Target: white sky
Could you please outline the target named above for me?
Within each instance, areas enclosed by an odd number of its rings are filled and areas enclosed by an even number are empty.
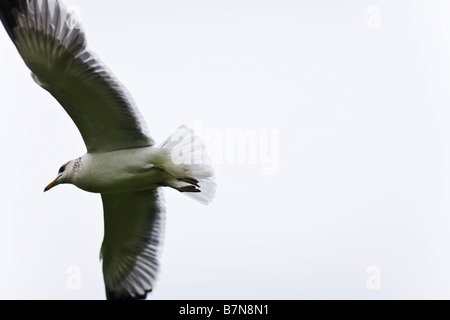
[[[214,149],[219,190],[212,205],[205,207],[172,190],[166,190],[168,217],[160,278],[152,299],[387,299],[450,298],[450,64],[450,5],[448,1],[256,0],[199,1],[157,0],[106,1],[66,0],[66,4],[78,6],[91,49],[97,52],[134,96],[156,140],[161,142],[181,124],[199,128],[208,138],[216,137]],[[81,156],[86,150],[74,124],[52,97],[36,85],[2,27],[0,31],[0,169],[0,260],[0,299],[105,299],[99,254],[103,233],[101,197],[62,185],[45,194],[41,191],[65,161]],[[238,164],[232,159],[240,149],[227,142],[233,129],[257,133],[256,160]],[[375,264],[380,272],[380,289],[369,290],[367,269]],[[77,266],[81,273],[79,291],[67,286],[69,266]],[[278,164],[272,175],[262,175],[268,159],[259,157],[267,151]],[[265,134],[274,132],[277,143],[265,146]]]

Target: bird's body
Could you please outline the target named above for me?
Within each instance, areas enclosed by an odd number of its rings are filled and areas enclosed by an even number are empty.
[[[73,165],[73,175],[68,178],[66,183],[71,183],[83,190],[95,193],[108,193],[134,191],[146,190],[163,186],[167,186],[175,178],[154,164],[162,163],[163,159],[167,158],[168,154],[167,150],[156,147],[144,147],[139,148],[120,150],[102,153],[88,153],[78,159],[71,161],[69,165]]]
[[[111,193],[147,190],[166,186],[182,191],[184,187],[198,187],[199,182],[195,177],[210,176],[210,171],[202,172],[192,172],[196,167],[204,168],[202,163],[185,163],[186,158],[178,158],[177,150],[169,147],[161,147],[151,146],[147,147],[127,149],[98,153],[88,153],[77,159],[68,162],[64,167],[63,174],[58,180],[59,184],[70,183],[85,191],[96,193]],[[190,130],[181,126],[177,131],[178,134],[189,134]]]
[[[143,299],[154,287],[159,267],[159,255],[164,232],[165,210],[160,187],[171,187],[205,204],[210,203],[214,197],[216,187],[213,170],[209,163],[202,143],[192,130],[182,126],[161,145],[156,146],[139,111],[127,90],[93,52],[88,49],[85,35],[77,18],[58,0],[0,0],[0,18],[6,30],[24,61],[31,71],[35,82],[50,93],[63,107],[78,127],[88,152],[80,158],[70,161],[61,167],[55,180],[46,187],[45,192],[60,184],[67,183],[72,184],[83,190],[101,194],[104,209],[105,233],[101,254],[107,299]]]

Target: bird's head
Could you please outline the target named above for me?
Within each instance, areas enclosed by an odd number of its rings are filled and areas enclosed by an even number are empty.
[[[58,174],[55,180],[48,185],[44,190],[44,193],[48,191],[59,184],[66,183],[70,182],[71,177],[72,177],[74,169],[74,160],[72,160],[62,165],[58,172]]]

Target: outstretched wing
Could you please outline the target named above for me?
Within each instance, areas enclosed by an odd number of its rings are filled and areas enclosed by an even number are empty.
[[[159,251],[162,245],[165,221],[165,212],[162,195],[158,189],[143,191],[122,193],[102,194],[104,210],[105,234],[101,252],[101,256],[103,260],[103,272],[107,298],[113,300],[118,299],[122,300],[129,299],[143,299],[154,287],[158,269],[158,259]]]
[[[57,0],[0,0],[0,18],[8,33],[26,64],[31,70],[35,81],[54,96],[64,108],[79,129],[89,152],[102,152],[141,147],[153,145],[154,143],[148,132],[146,125],[128,92],[97,57],[97,56],[88,50],[85,35],[74,15],[70,13],[62,2]]]

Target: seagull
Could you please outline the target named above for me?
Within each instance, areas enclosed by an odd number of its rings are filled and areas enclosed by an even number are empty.
[[[78,18],[60,0],[0,0],[0,18],[9,36],[29,69],[33,80],[52,95],[62,106],[77,126],[86,146],[86,154],[61,166],[55,180],[46,187],[45,192],[60,184],[71,184],[85,191],[101,194],[104,212],[104,237],[100,252],[107,300],[145,299],[154,288],[159,268],[159,261],[165,225],[165,207],[162,192],[162,187],[170,187],[204,204],[209,204],[215,196],[216,185],[213,168],[200,138],[191,130],[184,126],[180,127],[165,141],[157,146],[150,135],[144,120],[127,90],[97,56],[88,49],[85,34]]]

